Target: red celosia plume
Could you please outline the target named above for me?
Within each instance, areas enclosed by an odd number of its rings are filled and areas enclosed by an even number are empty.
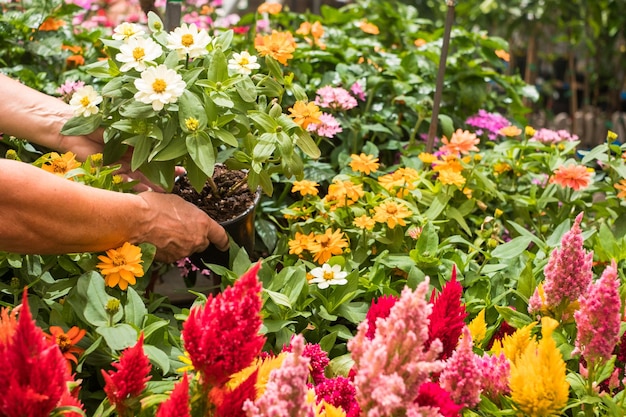
[[[211,392],[213,402],[216,404],[216,408],[215,417],[246,417],[246,413],[243,409],[243,404],[248,400],[254,401],[257,395],[256,385],[258,370],[252,373],[247,379],[238,385],[235,389],[231,390],[225,387],[220,389],[216,388]]]
[[[156,415],[156,417],[190,417],[189,394],[189,382],[186,372],[182,378],[175,386],[171,394],[169,399],[162,403],[158,408]]]
[[[376,319],[381,318],[383,319],[388,317],[390,313],[391,309],[398,299],[398,297],[391,295],[384,295],[372,301],[370,308],[367,313],[366,318],[368,325],[368,329],[366,335],[367,339],[373,339],[375,335],[376,327]]]

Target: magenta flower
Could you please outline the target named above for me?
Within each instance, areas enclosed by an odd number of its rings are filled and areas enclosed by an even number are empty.
[[[190,417],[189,397],[189,384],[187,374],[185,373],[182,379],[175,386],[168,400],[160,404],[157,410],[156,417]]]
[[[430,407],[444,417],[459,417],[463,407],[455,403],[451,398],[450,393],[442,388],[439,384],[432,382],[428,382],[421,385],[416,402],[424,407]]]
[[[584,213],[580,213],[576,218],[571,230],[564,234],[561,241],[561,248],[555,248],[552,252],[549,260],[544,270],[545,281],[543,286],[547,308],[557,308],[574,301],[585,291],[592,280],[592,264],[593,252],[586,252],[583,247],[583,239],[580,224]]]
[[[367,320],[360,323],[355,337],[348,342],[348,348],[354,361],[354,383],[360,408],[367,411],[369,416],[397,415],[410,412],[417,414],[420,410],[420,405],[414,403],[420,385],[430,380],[431,375],[441,371],[444,365],[442,361],[436,360],[442,348],[441,342],[435,339],[427,350],[425,346],[428,339],[428,325],[432,307],[424,298],[429,287],[429,280],[425,279],[414,292],[406,286],[402,292],[400,298],[391,309],[389,316],[384,319],[377,319],[375,335],[371,340],[367,336],[369,326]]]
[[[473,351],[472,337],[468,327],[464,327],[462,337],[457,348],[446,362],[446,365],[440,376],[440,385],[447,391],[451,393],[451,397],[455,403],[464,407],[473,407],[480,402],[482,372],[477,362],[477,356]]]
[[[499,133],[500,129],[511,125],[510,121],[498,113],[490,113],[482,109],[477,114],[470,117],[466,120],[466,124],[475,128],[475,132],[478,136],[486,134],[489,140],[496,140],[501,134]]]
[[[384,319],[388,317],[393,306],[398,301],[398,297],[391,295],[383,295],[377,299],[373,299],[366,316],[366,320],[368,323],[368,330],[365,336],[369,339],[373,339],[376,331],[376,320],[379,318]]]
[[[262,323],[260,313],[262,302],[260,297],[261,285],[257,278],[257,272],[261,265],[259,261],[232,286],[216,296],[210,295],[203,307],[194,307],[183,325],[182,337],[185,349],[189,354],[193,367],[202,374],[203,382],[217,387],[227,381],[230,376],[248,366],[261,350],[265,340],[259,333]]]
[[[356,81],[350,88],[350,92],[361,101],[365,101],[366,97],[366,95],[364,91],[362,86],[359,81]]]
[[[314,384],[318,384],[326,380],[325,373],[325,369],[330,361],[326,352],[321,348],[319,344],[307,343],[303,352],[303,356],[310,359],[310,363],[309,365],[311,377]],[[292,348],[292,344],[283,348],[283,352],[291,352]]]
[[[356,392],[355,388],[350,380],[339,375],[337,378],[327,379],[315,386],[315,391],[318,403],[323,400],[327,403],[340,408],[345,411],[347,417],[359,417],[360,413],[360,409],[356,399]]]
[[[616,263],[614,259],[596,282],[590,284],[587,290],[579,299],[580,307],[574,314],[578,331],[573,354],[581,354],[591,366],[608,361],[619,339],[619,335],[621,319],[621,300],[619,291],[620,281],[618,277]]]

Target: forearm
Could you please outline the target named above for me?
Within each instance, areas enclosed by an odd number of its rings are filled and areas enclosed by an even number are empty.
[[[0,102],[0,132],[31,141],[43,146],[63,152],[67,151],[63,143],[65,138],[59,133],[66,121],[73,116],[70,106],[59,99],[34,90],[0,73],[0,97],[4,97]]]
[[[0,159],[0,181],[2,192],[0,199],[0,250],[23,253],[53,254],[102,251],[120,246],[125,242],[139,243],[144,240],[143,231],[148,229],[149,209],[145,201],[138,195],[113,192],[90,187],[59,177],[27,164],[14,161]]]

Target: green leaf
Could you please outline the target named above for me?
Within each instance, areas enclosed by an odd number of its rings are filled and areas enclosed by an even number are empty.
[[[338,332],[334,331],[326,335],[320,339],[319,344],[322,350],[327,351],[325,352],[330,352],[334,346],[336,341]]]
[[[100,113],[86,117],[80,116],[74,117],[67,121],[64,125],[61,130],[61,134],[68,136],[80,135],[84,135],[89,134],[95,131],[100,125],[102,121],[102,117]]]
[[[224,129],[212,129],[211,134],[218,138],[222,142],[235,148],[239,147],[239,143],[236,137],[230,132]]]
[[[227,62],[225,55],[221,48],[217,48],[213,54],[213,58],[210,64],[208,72],[208,80],[215,82],[221,82],[225,81],[228,77]]]
[[[439,114],[438,116],[438,120],[440,124],[443,135],[449,138],[453,135],[454,131],[454,124],[452,118],[448,116],[443,114]]]
[[[454,207],[450,206],[449,205],[446,211],[446,216],[456,221],[462,229],[466,232],[468,236],[472,236],[472,232],[470,228],[467,224],[465,220],[463,215]]]
[[[196,95],[186,89],[183,94],[179,99],[179,110],[178,114],[180,127],[185,132],[189,132],[186,121],[191,118],[195,119],[200,123],[196,130],[203,130],[206,128],[208,120],[206,114],[203,109],[203,103]]]
[[[75,312],[84,318],[90,324],[94,326],[106,326],[109,322],[109,316],[105,309],[108,301],[114,298],[106,294],[104,279],[95,270],[84,274],[77,280],[76,287],[67,298],[67,301]],[[113,318],[121,319],[123,312],[120,310],[119,314]]]
[[[136,171],[140,167],[147,163],[149,157],[152,149],[152,140],[145,135],[140,135],[138,139],[135,143],[132,155],[131,162],[131,170]]]
[[[138,339],[138,333],[133,327],[125,323],[121,323],[111,327],[100,327],[96,328],[96,332],[102,336],[109,347],[113,350],[120,351],[135,345]]]
[[[246,76],[247,77],[242,77],[241,81],[236,84],[235,87],[239,95],[244,102],[249,103],[254,103],[257,98],[256,87],[250,78]]]
[[[188,135],[186,138],[186,145],[190,156],[198,168],[208,177],[212,176],[214,170],[214,166],[216,162],[214,148],[210,138],[206,132],[198,132],[194,135]]]
[[[265,62],[271,75],[275,77],[278,81],[280,84],[284,84],[284,79],[282,70],[279,64],[275,59],[268,55],[265,58]]]
[[[518,329],[532,323],[531,319],[528,315],[512,309],[512,308],[495,305],[494,307],[503,319],[509,324]]]
[[[509,259],[514,258],[522,254],[526,249],[532,240],[529,236],[519,236],[505,243],[498,246],[492,250],[491,254],[492,258],[503,259]]]
[[[144,352],[149,359],[151,363],[152,363],[161,369],[164,374],[168,373],[170,369],[170,362],[168,357],[166,353],[158,348],[154,346],[150,345],[144,345],[143,348]]]
[[[267,293],[272,300],[273,301],[278,305],[283,306],[289,309],[293,308],[292,307],[288,297],[285,295],[278,292],[272,291],[267,289],[263,289],[263,292]]]
[[[128,323],[140,328],[142,327],[143,321],[147,313],[147,308],[146,310],[145,304],[142,299],[138,294],[133,288],[129,286],[126,292],[126,302],[124,306],[125,320]]]
[[[274,133],[277,130],[278,124],[276,120],[271,118],[268,114],[258,111],[253,111],[249,113],[249,115],[255,125],[264,132]]]
[[[319,148],[308,132],[302,129],[298,129],[295,134],[296,134],[295,141],[296,146],[299,148],[307,155],[311,158],[316,159],[320,158],[321,152]]]

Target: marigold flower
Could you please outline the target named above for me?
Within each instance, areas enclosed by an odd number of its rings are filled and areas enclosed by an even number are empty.
[[[453,170],[446,169],[444,170],[440,170],[437,178],[439,182],[445,185],[455,185],[460,188],[465,184],[466,180],[464,176],[460,173]]]
[[[391,229],[395,228],[396,225],[405,226],[406,224],[404,218],[410,217],[413,213],[404,203],[391,200],[383,202],[374,208],[375,213],[373,217],[374,220],[379,223],[387,223],[387,226]]]
[[[515,137],[521,135],[522,131],[519,127],[513,125],[505,127],[502,128],[497,132],[504,136],[511,137]]]
[[[84,87],[77,89],[70,100],[69,104],[75,116],[79,116],[88,117],[97,114],[99,111],[98,105],[102,102],[103,98],[94,90],[92,86],[84,86]]]
[[[317,182],[308,180],[302,180],[300,181],[294,181],[293,186],[291,191],[295,193],[299,191],[302,196],[310,195],[314,196],[318,195],[319,191],[316,187],[320,186]]]
[[[322,113],[319,108],[315,103],[311,102],[306,103],[303,101],[295,101],[294,106],[288,109],[290,113],[290,117],[293,118],[295,123],[299,125],[304,129],[308,129],[309,124],[314,124],[321,123],[320,117]]]
[[[365,33],[374,35],[378,35],[380,32],[379,28],[374,24],[366,21],[361,21],[358,25],[359,28]]]
[[[320,289],[325,289],[332,285],[344,285],[348,282],[346,278],[348,272],[342,271],[340,264],[331,266],[329,263],[324,263],[321,267],[317,267],[311,270],[310,273],[313,278],[309,280],[309,284],[317,284]]]
[[[296,43],[291,32],[282,32],[274,31],[269,35],[265,35],[257,34],[255,41],[255,48],[261,57],[268,55],[277,61],[284,65],[287,65],[287,61],[293,57],[293,53],[296,48]]]
[[[566,365],[552,335],[559,323],[555,320],[544,316],[542,320],[542,339],[538,342],[533,342],[529,344],[516,362],[511,364],[510,379],[511,398],[519,411],[529,416],[547,416],[560,415],[567,402],[569,394],[569,384],[566,379]]]
[[[122,290],[126,290],[129,284],[136,285],[136,277],[141,277],[145,274],[141,264],[143,261],[141,258],[141,249],[137,246],[125,242],[123,246],[119,248],[106,251],[106,255],[101,255],[97,257],[101,262],[96,265],[100,270],[105,279],[105,284],[110,287],[114,287],[118,285]]]
[[[69,172],[73,170],[81,167],[81,163],[75,160],[76,155],[71,152],[67,152],[61,155],[55,152],[51,152],[48,160],[42,165],[42,169],[46,171],[63,177]]]
[[[315,235],[314,241],[310,243],[309,250],[314,256],[314,261],[321,265],[325,263],[334,255],[340,255],[343,253],[343,249],[349,246],[348,242],[344,237],[343,232],[339,229],[333,231],[333,229],[329,228],[322,234]]]
[[[440,149],[440,151],[453,155],[466,154],[473,151],[480,151],[476,146],[480,143],[480,140],[475,133],[472,133],[466,130],[457,129],[453,134],[450,139],[444,136],[441,140],[444,145]]]
[[[564,188],[571,188],[576,191],[587,188],[591,184],[593,173],[588,170],[586,166],[571,163],[573,164],[561,165],[553,174],[550,179],[550,183],[555,183]]]
[[[165,65],[161,64],[156,67],[150,67],[141,73],[141,78],[135,80],[134,84],[138,91],[133,98],[143,103],[152,105],[154,111],[159,111],[163,109],[166,104],[175,103],[179,97],[183,94],[186,85],[181,76],[174,70],[169,68]]]
[[[288,244],[290,249],[289,252],[291,254],[300,255],[304,251],[310,251],[311,246],[315,239],[313,231],[307,234],[296,232],[294,238],[289,241]]]
[[[76,326],[71,327],[66,333],[60,326],[50,326],[49,331],[51,335],[46,335],[47,339],[54,341],[61,351],[67,362],[68,370],[71,374],[72,367],[71,362],[78,364],[77,356],[82,354],[85,350],[75,345],[83,338],[87,331]]]
[[[260,14],[267,13],[271,15],[275,15],[281,12],[282,8],[282,4],[281,3],[269,2],[264,2],[258,6],[257,11]]]
[[[185,59],[187,58],[194,59],[208,54],[207,46],[212,41],[206,30],[202,29],[198,30],[198,27],[193,23],[189,25],[182,23],[179,27],[175,28],[174,31],[167,34],[167,48],[177,52],[179,59]]]
[[[378,170],[379,165],[378,160],[374,155],[366,155],[364,152],[359,155],[355,154],[351,155],[351,161],[349,164],[353,171],[363,173],[367,175]]]
[[[369,216],[365,215],[360,215],[362,216],[357,217],[353,220],[353,224],[357,227],[361,229],[369,230],[373,230],[374,226],[375,226],[376,222],[374,219]]]
[[[626,179],[621,179],[618,183],[614,184],[614,186],[619,192],[617,193],[617,197],[620,198],[626,198]]]

